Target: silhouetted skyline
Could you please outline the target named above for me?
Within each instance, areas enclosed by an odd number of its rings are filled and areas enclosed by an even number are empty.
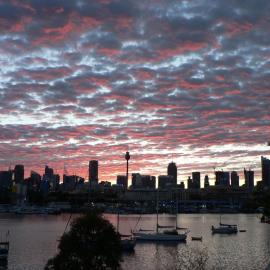
[[[131,151],[130,171],[157,176],[166,174],[166,165],[170,160],[177,164],[181,180],[186,180],[191,171],[199,171],[203,174],[213,175],[214,168],[242,172],[244,167],[255,171],[255,180],[260,180],[260,156],[270,156],[270,147],[265,144],[270,140],[269,93],[269,55],[270,47],[269,30],[270,26],[269,17],[270,1],[252,1],[218,0],[213,3],[203,0],[181,1],[157,1],[101,0],[38,1],[0,1],[0,159],[0,171],[16,164],[24,164],[27,170],[31,168],[41,172],[47,163],[62,175],[65,166],[69,168],[69,173],[81,175],[88,179],[88,163],[90,159],[102,162],[102,169],[99,173],[101,180],[113,179],[125,173],[125,164],[121,153]]]

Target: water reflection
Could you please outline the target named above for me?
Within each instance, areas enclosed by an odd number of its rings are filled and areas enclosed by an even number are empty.
[[[231,215],[223,215],[222,219],[227,223],[237,223],[239,228],[248,230],[246,232],[233,235],[212,235],[210,227],[219,223],[219,215],[211,214],[183,214],[178,216],[178,223],[182,227],[186,227],[191,231],[189,235],[186,243],[171,243],[167,244],[143,243],[138,242],[135,248],[135,252],[130,254],[123,254],[122,270],[134,270],[141,269],[148,270],[181,269],[179,265],[183,265],[183,261],[197,252],[205,251],[207,258],[207,265],[208,269],[243,269],[248,270],[259,269],[264,269],[269,259],[270,249],[270,225],[260,223],[256,215],[235,214]],[[8,264],[0,269],[17,270],[38,270],[43,269],[48,259],[52,257],[57,251],[57,241],[63,233],[69,215],[51,216],[38,216],[20,217],[8,215],[0,216],[0,232],[10,231],[10,251]],[[120,232],[123,234],[129,234],[130,230],[134,228],[138,220],[139,216],[135,215],[125,215],[120,217]],[[156,219],[155,215],[146,215],[141,217],[138,227],[151,229],[155,229]],[[173,216],[167,215],[161,215],[160,219],[163,224],[175,224],[175,220]],[[203,236],[203,241],[191,241],[191,235]],[[115,225],[118,218],[114,215],[105,215]]]

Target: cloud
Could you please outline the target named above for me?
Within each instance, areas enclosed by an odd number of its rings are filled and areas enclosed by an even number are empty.
[[[212,174],[213,164],[221,165],[234,157],[233,166],[240,171],[252,163],[259,181],[260,177],[259,155],[268,153],[263,145],[267,139],[270,121],[269,110],[270,95],[268,88],[270,80],[269,71],[269,2],[265,0],[240,2],[235,0],[210,2],[205,0],[179,1],[124,1],[120,0],[80,1],[51,1],[31,0],[23,1],[13,0],[8,2],[0,0],[0,133],[1,167],[22,162],[29,168],[43,170],[43,165],[49,163],[62,172],[64,163],[86,176],[88,160],[96,158],[101,161],[101,179],[114,181],[116,174],[123,171],[123,153],[129,149],[132,155],[132,170],[158,175],[166,173],[166,167],[172,156],[179,166],[181,178],[185,179],[193,169]],[[244,149],[238,150],[239,145],[244,145]],[[255,146],[261,151],[254,150]]]

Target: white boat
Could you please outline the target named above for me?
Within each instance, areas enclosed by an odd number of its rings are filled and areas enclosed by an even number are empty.
[[[168,231],[152,233],[134,232],[133,234],[136,239],[136,240],[140,241],[163,241],[167,242],[171,241],[176,242],[185,242],[187,237],[187,233],[180,233],[176,230],[174,231]]]
[[[149,230],[144,230],[140,229],[139,231],[134,231],[133,234],[136,239],[136,240],[141,241],[170,242],[186,242],[188,232],[187,229],[184,233],[180,233],[177,224],[177,212],[179,211],[176,211],[176,225],[174,226],[163,226],[159,225],[159,220],[158,193],[158,189],[157,191],[157,203],[156,207],[157,211],[156,214],[157,218],[156,221],[156,231],[154,232],[149,232]],[[159,229],[164,229],[166,228],[171,228],[173,229],[160,231]],[[178,201],[177,204],[178,206]]]

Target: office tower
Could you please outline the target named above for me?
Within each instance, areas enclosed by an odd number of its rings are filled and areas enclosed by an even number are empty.
[[[179,186],[181,189],[185,189],[185,185],[183,181],[182,180]]]
[[[0,171],[0,190],[6,190],[11,188],[12,184],[12,171],[10,170],[8,171]]]
[[[117,185],[123,186],[126,190],[128,186],[127,179],[126,175],[117,175]]]
[[[14,172],[14,179],[15,183],[23,183],[24,179],[24,166],[22,165],[15,165]]]
[[[35,190],[39,190],[40,185],[41,181],[41,175],[34,171],[31,171],[30,174],[30,178],[27,180],[29,180],[28,185],[29,188]]]
[[[265,187],[270,187],[270,160],[262,156],[261,158],[262,174],[262,182]]]
[[[80,178],[79,176],[73,175],[64,175],[63,178],[63,189],[66,191],[71,191],[75,190],[77,184]]]
[[[231,186],[234,187],[239,187],[239,176],[236,171],[232,171],[231,174]]]
[[[156,187],[156,178],[155,176],[147,175],[142,175],[138,173],[133,173],[132,176],[132,188],[134,189],[138,188],[149,189],[155,189]],[[166,183],[163,184],[163,181],[162,184],[164,187],[166,186]],[[170,179],[172,179],[171,177]]]
[[[192,172],[192,176],[193,188],[196,189],[200,189],[201,185],[200,184],[200,172]]]
[[[97,183],[98,181],[98,161],[96,160],[91,160],[89,163],[89,182],[93,182]]]
[[[175,178],[173,176],[169,175],[162,175],[158,176],[158,188],[166,188],[175,186]]]
[[[248,189],[253,189],[254,187],[254,171],[244,169],[245,185]]]
[[[46,178],[51,179],[52,178],[54,174],[54,170],[48,166],[46,164],[45,169],[45,174],[44,174]]]
[[[230,176],[229,172],[220,171],[216,171],[215,174],[216,178],[215,185],[217,186],[221,186],[228,187],[230,184]]]
[[[147,175],[141,175],[141,179],[143,188],[150,189],[155,189],[156,179],[156,177],[155,176]]]
[[[173,162],[172,162],[168,164],[167,171],[167,175],[173,176],[174,183],[176,186],[177,182],[177,167],[175,163]]]
[[[208,175],[205,175],[204,182],[204,188],[205,188],[209,187],[210,183],[209,185],[209,179]]]
[[[193,183],[191,178],[189,175],[187,182],[188,182],[187,186],[188,184],[188,189],[192,189],[193,187]]]

